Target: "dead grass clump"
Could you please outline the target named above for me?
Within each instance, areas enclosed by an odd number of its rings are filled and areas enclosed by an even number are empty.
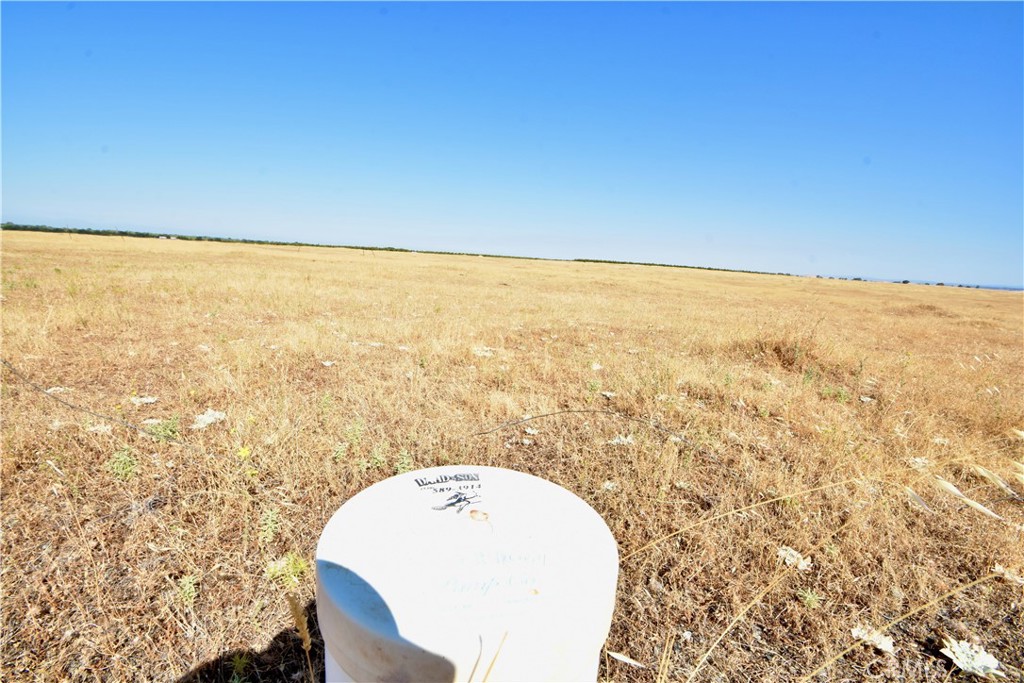
[[[861,364],[849,362],[838,355],[832,345],[819,339],[818,325],[802,328],[797,327],[795,322],[775,329],[761,327],[754,336],[745,339],[727,342],[726,348],[729,355],[738,359],[747,359],[762,367],[810,377],[845,378],[859,371]]]
[[[811,337],[805,336],[801,338],[784,337],[767,339],[759,337],[747,343],[751,356],[756,360],[768,365],[777,365],[788,371],[802,371],[811,364],[819,365],[815,352],[815,346]]]
[[[893,307],[888,309],[890,314],[898,316],[932,316],[952,319],[962,317],[954,313],[934,304],[913,304]]]

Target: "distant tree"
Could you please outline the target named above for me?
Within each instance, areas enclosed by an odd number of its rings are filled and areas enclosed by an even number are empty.
[[[908,284],[911,282],[908,280],[903,280],[902,279],[901,284]]]

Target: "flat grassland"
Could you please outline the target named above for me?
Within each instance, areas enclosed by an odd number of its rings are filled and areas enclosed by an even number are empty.
[[[945,637],[978,642],[1014,676],[1024,661],[1024,588],[992,569],[1023,570],[1024,469],[1024,300],[1020,293],[618,265],[14,232],[3,238],[3,358],[2,393],[2,679],[12,681],[277,680],[303,674],[306,664],[284,596],[292,588],[309,607],[315,582],[309,567],[322,525],[347,498],[376,481],[409,469],[453,463],[505,466],[547,478],[582,496],[604,517],[621,546],[620,585],[608,651],[629,656],[646,670],[603,654],[601,680],[632,681],[967,680],[940,652]],[[857,625],[889,630],[894,656],[853,638]],[[208,408],[226,415],[202,430],[190,427]],[[784,546],[811,560],[811,566],[786,565]],[[958,487],[963,498],[941,488],[938,477]],[[534,420],[480,434],[528,415]]]

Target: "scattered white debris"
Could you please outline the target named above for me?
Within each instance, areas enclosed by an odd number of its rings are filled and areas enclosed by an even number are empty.
[[[52,431],[56,431],[60,429],[64,426],[64,423],[59,420],[55,420],[49,424],[49,429]]]
[[[672,435],[669,437],[669,441],[673,443],[683,443],[686,441],[683,437],[676,435]]]
[[[325,361],[321,361],[321,364],[325,367],[330,367],[334,365],[336,361],[327,360]]]
[[[670,398],[670,396],[666,394],[658,394],[655,396],[655,400],[661,402],[668,401]]]
[[[946,655],[958,667],[965,672],[984,678],[995,676],[1006,678],[1005,674],[999,671],[1000,664],[995,657],[985,651],[983,647],[966,641],[944,638],[942,643],[946,646],[939,651]]]
[[[208,408],[203,414],[196,416],[194,423],[191,425],[191,429],[196,430],[204,429],[211,425],[222,421],[226,419],[226,414],[222,412],[213,410]]]
[[[805,557],[800,553],[794,549],[787,546],[781,546],[777,552],[778,557],[783,560],[786,565],[791,567],[795,566],[798,571],[810,571],[813,566],[812,557]]]
[[[208,352],[212,351],[212,349],[209,345],[205,344],[199,344],[196,348],[201,351],[204,352]]]
[[[140,397],[132,397],[129,399],[132,404],[136,406],[148,405],[156,403],[159,399],[157,397],[147,396]]]
[[[1023,585],[1024,585],[1024,578],[1021,574],[1008,569],[997,563],[992,570],[994,573],[1009,581]]]
[[[475,356],[482,357],[492,357],[494,354],[494,349],[490,347],[481,346],[479,347],[473,347],[472,351]]]
[[[163,420],[156,418],[150,418],[142,420],[141,424],[146,425],[151,425],[160,424]]]
[[[412,371],[409,371],[405,373],[405,377],[408,379],[413,379],[413,375],[414,376]]]
[[[618,435],[607,442],[610,445],[624,446],[633,445],[635,442],[632,435]]]
[[[101,434],[108,435],[112,434],[112,426],[108,424],[99,424],[88,427],[87,430],[88,432]]]
[[[1024,440],[1024,430],[1017,429],[1015,428],[1011,428],[1011,432],[1016,435],[1019,439]]]
[[[620,487],[617,483],[609,480],[604,482],[602,486],[603,490],[610,492],[616,491]]]
[[[534,428],[526,427],[523,431],[528,435],[535,435],[539,434],[539,430]]]
[[[596,362],[592,364],[591,369],[594,371],[599,371],[603,369],[603,366]]]
[[[400,345],[396,347],[398,350],[403,352],[407,352],[411,351],[411,347],[403,345]]]
[[[52,395],[65,393],[72,390],[66,387],[58,386],[45,389],[45,393]]]
[[[526,438],[522,438],[521,443],[525,446],[529,446],[533,444],[533,440]]]
[[[692,631],[687,630],[680,633],[680,639],[685,642],[691,642],[693,636]]]
[[[869,627],[859,625],[851,630],[851,635],[856,639],[867,644],[872,645],[879,650],[895,656],[894,642],[892,638],[881,633]]]
[[[374,348],[378,348],[383,347],[383,343],[379,342],[368,342],[367,345]]]
[[[612,658],[631,666],[642,669],[646,669],[647,667],[639,662],[631,658],[619,653],[608,650],[606,650],[607,654]]]
[[[611,399],[615,397],[617,395],[615,392],[611,391],[603,391],[602,390],[601,395],[607,399]]]
[[[932,442],[938,445],[943,446],[948,446],[950,442],[949,439],[940,436],[932,439]]]
[[[907,460],[912,468],[917,469],[924,469],[931,466],[932,462],[928,458],[922,457],[913,457]]]
[[[875,399],[869,396],[863,395],[859,397],[859,400],[864,403],[870,403],[875,401]]]

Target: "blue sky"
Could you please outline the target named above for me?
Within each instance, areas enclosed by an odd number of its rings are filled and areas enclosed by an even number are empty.
[[[24,223],[564,258],[597,258],[799,273],[1023,286],[1024,279],[1024,6],[1020,3],[130,3],[2,3],[2,126],[3,220]]]

